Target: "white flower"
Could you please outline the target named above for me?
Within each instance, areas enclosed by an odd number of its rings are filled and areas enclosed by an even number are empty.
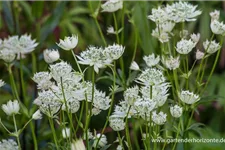
[[[180,36],[182,39],[186,39],[189,34],[188,30],[183,30],[181,31],[180,32]]]
[[[69,98],[71,99],[67,99],[66,102],[68,104],[65,104],[65,102],[62,106],[62,110],[67,111],[68,108],[68,110],[70,113],[75,113],[79,110],[80,106],[80,104],[79,100],[73,98]],[[66,108],[66,106],[67,105],[67,109]]]
[[[43,89],[45,90],[50,88],[51,86],[52,88],[53,82],[50,81],[50,80],[52,77],[49,72],[37,72],[39,73],[35,73],[32,79],[32,80],[38,84],[38,86],[37,84],[38,89]]]
[[[120,145],[118,145],[116,149],[117,150],[123,150],[123,147]]]
[[[143,57],[144,60],[148,67],[152,67],[158,64],[160,60],[160,57],[159,56],[155,56],[154,52],[153,54],[146,56]]]
[[[170,107],[170,112],[173,117],[178,118],[182,115],[183,108],[177,105],[173,106]]]
[[[78,36],[74,35],[73,35],[69,37],[65,37],[63,41],[61,38],[59,43],[56,43],[58,46],[65,50],[71,50],[75,48],[77,46],[78,42]]]
[[[124,29],[122,28],[117,31],[114,30],[114,27],[110,26],[107,28],[107,34],[118,34]]]
[[[163,113],[164,112],[159,112],[157,115],[155,111],[152,113],[152,120],[155,124],[159,125],[163,125],[166,121],[167,114]]]
[[[19,150],[19,148],[17,144],[14,140],[10,139],[6,140],[4,138],[1,142],[0,140],[0,149],[3,150]]]
[[[182,89],[182,91],[178,93],[178,98],[179,96],[180,100],[187,104],[192,104],[200,100],[200,99],[199,95],[194,94],[194,93],[187,90],[188,91],[183,91]]]
[[[156,106],[156,102],[150,99],[139,99],[135,102],[134,106],[138,113],[139,113],[139,117],[140,115],[143,119],[147,119],[148,121],[150,113]]]
[[[125,123],[123,118],[115,116],[114,117],[113,115],[109,117],[109,126],[115,131],[120,131],[125,129]]]
[[[52,63],[58,60],[60,57],[58,50],[51,49],[53,50],[49,49],[45,49],[47,50],[44,50],[43,54],[45,62],[48,63]]]
[[[210,54],[214,53],[220,49],[221,47],[218,42],[217,44],[216,41],[211,41],[211,42],[207,40],[204,42],[203,41],[203,46],[206,52]]]
[[[141,75],[137,78],[136,82],[146,85],[155,85],[160,84],[164,82],[165,82],[166,79],[165,78],[162,71],[154,68],[149,68],[145,70],[141,73]]]
[[[6,48],[2,48],[4,49],[0,49],[0,59],[4,60],[5,62],[10,63],[14,60],[15,60],[16,54],[13,50]]]
[[[163,33],[163,32],[170,33],[173,29],[175,25],[175,23],[170,21],[165,21],[167,22],[163,22],[163,23],[158,25],[160,29],[160,32]]]
[[[97,134],[93,139],[94,139],[93,147],[97,147],[100,148],[104,147],[107,143],[107,139],[105,135],[103,133],[102,137],[101,134]],[[100,137],[101,135],[101,140],[100,138],[99,142],[97,146],[97,142]]]
[[[127,101],[129,105],[133,105],[135,101],[139,98],[138,93],[139,93],[139,89],[138,86],[133,86],[135,87],[129,88],[124,92],[124,97],[125,101]]]
[[[196,43],[194,42],[190,39],[191,40],[182,39],[182,40],[178,42],[176,47],[176,51],[181,54],[187,54],[192,51],[193,48],[195,47]]]
[[[4,81],[0,79],[0,88],[4,86],[5,84],[5,82]]]
[[[174,59],[171,55],[170,57],[162,57],[162,62],[165,66],[167,68],[171,70],[175,70],[175,69],[179,68],[180,62],[179,56],[175,58]]]
[[[219,20],[215,20],[211,21],[211,22],[210,26],[213,33],[215,34],[224,35],[225,33],[225,24],[222,22],[217,21]]]
[[[210,12],[211,20],[211,21],[215,20],[219,20],[220,15],[220,11],[216,10],[214,12]]]
[[[195,33],[191,34],[191,38],[193,42],[194,41],[196,43],[198,43],[200,38],[200,33],[194,34]]]
[[[19,102],[17,100],[11,101],[11,100],[6,103],[8,104],[3,104],[2,106],[2,110],[9,116],[17,114],[19,114],[20,106],[19,107]]]
[[[101,6],[102,10],[103,8],[102,12],[114,12],[118,10],[123,8],[123,1],[121,0],[109,0],[107,1],[103,4]]]
[[[201,50],[197,50],[196,55],[196,59],[199,60],[203,58],[205,54],[204,53],[204,52],[199,51]]]
[[[139,68],[138,64],[134,61],[133,60],[130,66],[131,71],[132,70],[136,70],[136,71],[141,69]]]
[[[166,21],[170,19],[169,18],[167,14],[168,13],[166,13],[164,8],[158,7],[158,9],[153,8],[152,10],[152,14],[148,16],[148,20],[149,19],[155,22],[156,23],[161,23]]]
[[[95,66],[94,67],[94,69],[96,73],[98,73],[100,68],[104,68],[112,62],[112,59],[111,58],[107,58],[103,53],[104,50],[101,48],[99,48],[91,46],[85,51],[81,52],[80,56],[77,56],[79,60],[78,63],[85,65]]]
[[[42,119],[42,115],[39,109],[32,115],[32,119],[37,120]]]
[[[152,31],[152,36],[157,37],[155,38],[159,38],[157,39],[162,43],[168,42],[170,37],[169,37],[168,33],[164,32],[159,32],[158,28],[156,28],[156,29]]]
[[[103,54],[104,54],[106,58],[114,60],[116,60],[120,58],[124,52],[124,48],[125,49],[122,45],[114,44],[112,45],[110,45],[104,49]]]
[[[70,128],[63,128],[62,131],[62,137],[65,139],[70,137]]]
[[[191,21],[195,21],[197,16],[201,14],[202,12],[198,10],[196,10],[197,6],[198,5],[193,6],[192,4],[185,2],[180,1],[175,3],[174,3],[171,5],[167,5],[165,8],[165,12],[166,10],[167,16],[170,18],[168,19],[177,23],[180,22]]]
[[[71,144],[71,150],[86,150],[85,146],[82,139],[78,139],[77,141],[73,141]]]
[[[106,96],[105,92],[100,92],[102,91],[95,90],[94,93],[93,106],[98,109],[103,110],[107,110],[110,106],[111,98],[110,100],[109,96]]]

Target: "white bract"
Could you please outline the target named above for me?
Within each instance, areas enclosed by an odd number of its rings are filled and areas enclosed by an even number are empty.
[[[174,58],[175,57],[169,56],[171,57],[162,57],[162,62],[165,66],[167,68],[171,70],[175,70],[175,69],[179,68],[180,63],[180,59],[179,56]]]
[[[173,117],[178,118],[182,115],[183,108],[177,105],[172,106],[170,108],[170,112]]]
[[[9,100],[7,103],[8,104],[3,104],[2,106],[2,110],[7,114],[5,115],[11,116],[12,115],[19,114],[20,107],[19,104],[18,100],[14,100],[14,101]]]
[[[146,56],[143,57],[144,60],[148,67],[152,67],[158,64],[160,60],[160,57],[156,55],[157,56],[155,56],[154,52],[153,54]]]
[[[109,126],[115,131],[119,131],[124,130],[125,126],[125,123],[123,118],[115,116],[113,116],[113,115],[109,117]]]
[[[93,137],[94,143],[93,142],[93,147],[97,147],[100,148],[104,147],[107,143],[107,139],[105,135],[103,133],[102,137],[101,134],[97,134],[97,135]],[[99,138],[100,138],[98,145],[97,146],[97,142]],[[99,137],[101,136],[101,138]]]
[[[103,54],[104,54],[106,58],[114,60],[116,60],[120,58],[124,52],[124,48],[125,49],[122,45],[114,44],[112,45],[110,45],[104,49]]]
[[[187,90],[186,91],[182,90],[182,91],[178,93],[178,96],[181,101],[187,104],[193,104],[200,100],[200,99],[199,95],[194,94],[194,93]]]
[[[62,137],[65,139],[70,137],[70,128],[63,128],[62,131]]]
[[[219,50],[221,47],[219,43],[218,43],[214,40],[215,41],[211,41],[205,40],[207,41],[203,42],[203,46],[206,52],[210,54],[212,54]]]
[[[159,125],[163,125],[166,121],[167,114],[163,113],[164,112],[159,112],[158,114],[154,111],[152,114],[152,120],[155,124]]]
[[[58,60],[60,57],[58,50],[51,49],[48,49],[44,50],[43,54],[45,62],[48,63],[52,63]]]
[[[212,11],[214,12],[210,12],[211,20],[211,21],[218,20],[219,20],[220,15],[220,11],[216,10]]]
[[[200,39],[200,33],[194,34],[195,33],[191,34],[191,38],[193,42],[194,41],[196,43],[198,43]]]
[[[32,119],[37,120],[42,119],[42,115],[40,110],[39,109],[32,115]]]
[[[65,50],[72,50],[77,46],[78,42],[78,36],[74,35],[73,35],[69,37],[65,37],[63,41],[61,38],[59,43],[56,43],[58,46]]]
[[[195,47],[196,43],[190,39],[189,40],[183,39],[177,43],[176,47],[176,51],[181,54],[187,54],[192,51],[193,48]]]
[[[109,0],[107,1],[103,4],[101,6],[102,10],[103,8],[102,12],[114,12],[118,10],[123,8],[123,1],[121,0]]]
[[[86,150],[85,146],[82,139],[78,139],[77,141],[73,141],[71,144],[71,150]]]
[[[133,61],[130,66],[131,71],[132,70],[137,70],[135,71],[140,70],[139,65],[134,61]]]

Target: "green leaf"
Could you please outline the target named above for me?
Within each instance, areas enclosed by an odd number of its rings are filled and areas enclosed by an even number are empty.
[[[110,143],[109,145],[107,145],[101,148],[100,150],[104,150],[108,149],[111,145]]]
[[[13,18],[11,7],[11,2],[7,1],[2,1],[3,15],[5,21],[10,32],[11,33],[13,33],[15,30],[15,24]]]
[[[29,21],[29,22],[33,23],[35,19],[34,19],[30,5],[26,2],[24,1],[19,1],[19,3],[25,12],[26,15]]]
[[[197,102],[197,106],[199,104],[210,102],[217,100],[221,98],[224,99],[225,97],[218,95],[212,95],[210,96],[203,97]]]

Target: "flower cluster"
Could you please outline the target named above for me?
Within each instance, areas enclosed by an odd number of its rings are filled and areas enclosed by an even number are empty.
[[[19,148],[17,144],[14,140],[10,139],[6,140],[4,138],[1,142],[0,140],[0,149],[3,150],[19,150]]]

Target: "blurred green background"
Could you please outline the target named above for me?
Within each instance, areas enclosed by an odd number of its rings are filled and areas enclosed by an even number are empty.
[[[27,82],[27,87],[31,101],[36,97],[35,88],[31,78],[35,72],[46,70],[47,66],[43,59],[42,51],[47,48],[57,48],[56,42],[60,39],[73,34],[78,35],[79,39],[78,45],[76,49],[77,54],[81,51],[85,50],[89,45],[104,46],[100,33],[93,17],[92,17],[101,2],[97,1],[57,1],[59,2],[49,1],[2,1],[0,4],[0,38],[3,39],[13,35],[21,35],[25,33],[31,34],[37,41],[39,45],[31,56],[29,54],[25,60],[24,77]],[[134,49],[135,33],[137,33],[138,43],[135,59],[140,65],[143,62],[142,57],[147,54],[153,53],[159,53],[160,48],[157,40],[151,36],[152,29],[155,29],[155,24],[146,18],[151,13],[151,9],[156,7],[161,4],[172,3],[162,1],[158,2],[154,1],[125,1],[123,10],[116,11],[119,29],[124,20],[124,24],[122,44],[126,47],[124,56],[125,64],[125,70],[127,75]],[[202,136],[208,138],[221,137],[225,137],[225,115],[224,111],[225,103],[225,74],[225,49],[223,48],[217,68],[207,89],[206,95],[211,96],[208,103],[199,106],[199,114],[195,114],[195,121],[203,123],[207,125],[207,130],[202,131]],[[220,19],[225,20],[225,1],[192,1],[191,4],[198,5],[198,9],[202,10],[202,15],[199,16],[197,21],[185,24],[185,28],[191,33],[195,33],[199,32],[201,35],[201,42],[211,37],[210,22],[210,18],[209,13],[215,9],[220,10],[221,14]],[[115,35],[109,35],[106,31],[109,26],[114,26],[113,15],[110,13],[101,13],[99,10],[97,19],[102,30],[105,38],[108,44],[116,43],[116,39]],[[193,149],[217,150],[224,149],[223,144],[193,144]],[[10,87],[8,83],[4,88],[0,90],[0,104],[5,103],[7,100],[12,99]],[[46,131],[46,127],[36,125],[40,129],[36,132],[43,133],[38,139],[40,143],[49,138],[50,134],[50,130]],[[9,83],[7,70],[2,60],[0,60],[0,78]],[[71,53],[60,50],[61,59],[69,62],[75,67]],[[100,80],[97,86],[102,89],[109,86],[110,82],[104,80]],[[101,122],[92,121],[93,128],[99,129],[99,125],[102,126],[104,121],[104,114],[99,117],[103,120],[101,124]],[[5,132],[0,126],[0,139],[8,137]],[[19,81],[18,70],[19,64],[15,63],[14,73]],[[195,52],[191,52],[193,57],[190,57],[190,63],[193,63]],[[2,110],[0,110],[0,117],[6,119]],[[26,134],[26,141],[29,141],[31,138],[29,134]],[[209,61],[208,68],[212,66],[213,61]],[[199,44],[197,47],[201,50],[203,45]],[[117,100],[121,99],[121,95],[117,95]],[[6,125],[10,126],[9,122],[5,121]],[[34,62],[36,62],[36,67],[33,69]],[[87,72],[86,76],[89,78],[90,76]],[[25,118],[20,122],[26,122]],[[209,59],[213,60],[214,56]],[[44,148],[45,143],[42,144]]]

